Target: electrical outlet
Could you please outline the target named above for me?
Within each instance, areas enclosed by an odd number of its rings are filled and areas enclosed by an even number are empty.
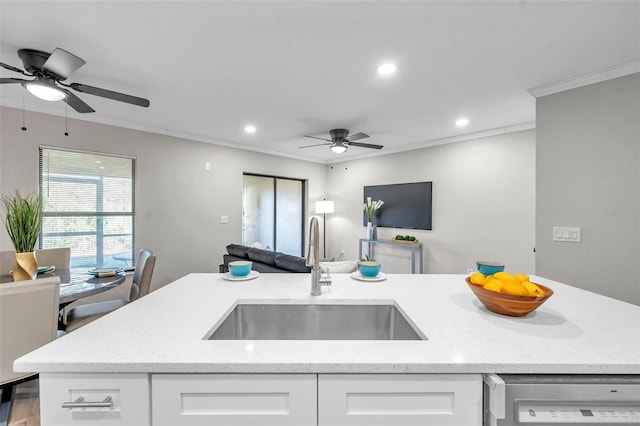
[[[224,215],[220,217],[220,223],[223,224],[228,224],[229,220],[228,216]]]

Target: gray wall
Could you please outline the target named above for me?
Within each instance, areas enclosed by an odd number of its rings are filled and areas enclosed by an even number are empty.
[[[387,228],[378,229],[379,238],[390,239],[398,233],[415,235],[424,245],[425,273],[466,273],[468,268],[475,269],[476,260],[500,261],[505,263],[509,271],[534,273],[535,181],[535,131],[528,130],[359,160],[336,164],[329,170],[328,185],[329,196],[335,201],[336,214],[327,215],[327,231],[328,255],[337,257],[344,248],[346,259],[356,259],[358,254],[356,238],[364,238],[366,231],[363,225],[361,203],[364,186],[425,181],[433,181],[433,230],[398,230]],[[408,250],[379,247],[374,256],[383,263],[383,272],[409,273]]]
[[[38,191],[38,146],[43,145],[66,147],[97,152],[135,156],[137,160],[136,200],[137,204],[137,246],[150,248],[156,253],[157,259],[153,282],[154,287],[163,285],[191,272],[217,272],[227,243],[241,243],[242,172],[249,172],[308,179],[308,197],[311,202],[320,199],[326,185],[326,165],[269,155],[117,127],[76,120],[69,120],[69,137],[64,136],[64,117],[27,112],[27,132],[21,131],[22,111],[2,106],[0,110],[0,194],[11,193],[17,189],[21,191]],[[0,250],[13,250],[3,226],[0,232]],[[229,225],[220,224],[220,215],[229,215]],[[205,171],[205,161],[211,161],[211,171]]]
[[[575,286],[640,305],[640,278],[637,265],[640,260],[640,73],[623,77],[543,97],[537,99],[536,187],[536,268],[537,274]],[[552,242],[552,226],[582,226],[582,243]]]

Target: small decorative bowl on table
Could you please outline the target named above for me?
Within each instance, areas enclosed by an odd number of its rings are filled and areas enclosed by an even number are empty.
[[[246,276],[251,272],[252,268],[252,261],[233,261],[228,263],[228,267],[230,275],[234,277],[242,277]]]
[[[472,284],[467,276],[466,282],[476,296],[488,310],[498,314],[517,317],[524,316],[532,312],[540,306],[553,295],[553,291],[549,288],[540,284],[536,283],[537,286],[544,291],[544,296],[514,295],[501,293],[485,289],[481,286]]]

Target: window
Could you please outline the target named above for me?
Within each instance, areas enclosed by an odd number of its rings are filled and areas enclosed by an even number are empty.
[[[132,266],[135,258],[135,158],[108,155],[46,147],[40,147],[39,185],[45,206],[43,225],[39,244],[39,248],[71,247],[71,267],[103,267]]]
[[[250,245],[254,243],[260,243],[262,247],[293,255],[302,256],[303,250],[304,196],[304,180],[249,174],[243,174],[243,218],[242,241],[244,245]]]

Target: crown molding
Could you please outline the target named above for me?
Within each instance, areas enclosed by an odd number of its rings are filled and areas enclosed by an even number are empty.
[[[636,60],[628,63],[608,68],[598,71],[581,75],[556,82],[547,84],[533,88],[527,90],[529,94],[536,98],[553,94],[616,78],[640,72],[640,60]]]

